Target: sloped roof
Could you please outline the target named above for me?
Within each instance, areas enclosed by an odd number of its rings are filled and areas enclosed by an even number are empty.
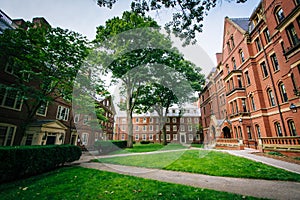
[[[249,18],[230,18],[232,21],[245,31],[248,31],[250,20],[249,22]]]

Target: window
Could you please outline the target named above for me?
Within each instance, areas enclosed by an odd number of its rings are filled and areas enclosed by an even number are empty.
[[[185,131],[185,126],[183,125],[181,125],[180,128],[181,131]]]
[[[268,72],[265,62],[263,62],[260,64],[262,69],[263,75],[264,78],[268,76],[269,75]]]
[[[188,123],[191,123],[191,118],[189,118],[187,119]]]
[[[240,49],[239,53],[241,61],[242,64],[245,60],[244,52],[241,50]]]
[[[173,134],[173,140],[177,140],[177,134]]]
[[[144,117],[143,119],[143,123],[146,123],[146,118]]]
[[[170,131],[170,126],[168,125],[166,125],[166,131]]]
[[[256,47],[258,52],[260,52],[262,49],[261,43],[258,37],[255,41]]]
[[[188,131],[192,131],[192,126],[190,124],[188,127]]]
[[[232,58],[233,70],[236,70],[237,66],[236,67],[236,62],[234,58]]]
[[[228,40],[227,44],[228,52],[230,53],[232,49],[231,50],[231,46]]]
[[[275,125],[275,129],[278,137],[281,137],[282,136],[282,132],[281,127],[279,122],[277,122],[273,125]]]
[[[0,146],[12,146],[15,133],[16,129],[16,127],[12,125],[4,124],[0,124]]]
[[[246,101],[245,99],[242,99],[242,104],[243,112],[247,112]]]
[[[135,136],[135,140],[139,140],[139,134],[136,134]]]
[[[176,118],[172,118],[172,122],[175,123],[176,123],[177,119],[176,121]]]
[[[78,123],[80,119],[80,114],[75,114],[74,119],[74,123]]]
[[[299,43],[299,39],[296,32],[294,27],[293,24],[290,24],[286,29],[290,42],[292,46],[295,46]]]
[[[189,134],[189,140],[192,141],[193,139],[193,134]]]
[[[89,120],[89,115],[84,115],[83,120],[83,124],[87,125]]]
[[[293,120],[289,120],[288,123],[290,134],[292,136],[297,136],[296,127]]]
[[[295,0],[295,4],[298,5],[300,4],[300,0]]]
[[[88,140],[89,134],[87,133],[83,133],[82,136],[82,143],[83,145],[87,145],[88,144]]]
[[[146,139],[146,134],[142,134],[142,140],[145,141]]]
[[[126,119],[124,118],[123,117],[121,121],[123,125],[124,124],[126,123]]]
[[[26,136],[25,145],[32,145],[33,135],[34,134],[27,134]]]
[[[266,42],[269,43],[270,41],[270,34],[268,29],[267,28],[263,31]]]
[[[159,140],[159,134],[156,134],[156,140]]]
[[[139,118],[136,118],[136,123],[140,122],[139,121]]]
[[[153,138],[153,134],[149,134],[149,140],[151,140],[152,142]]]
[[[46,116],[48,104],[48,102],[41,102],[41,104],[36,113],[37,115]]]
[[[243,138],[242,130],[240,126],[238,126],[238,130],[239,132],[240,138]]]
[[[149,119],[151,124],[152,122],[153,124],[153,118],[152,117]]]
[[[200,134],[196,134],[196,140],[200,140]]]
[[[139,131],[139,126],[135,126],[135,130],[138,131]]]
[[[169,140],[170,140],[170,134],[166,134],[166,139]]]
[[[21,95],[19,95],[19,92],[11,90],[5,89],[6,88],[1,88],[0,91],[0,105],[4,107],[10,108],[18,110],[22,110],[21,109],[22,104]]]
[[[198,118],[194,118],[194,122],[197,123],[199,122],[199,119]]]
[[[275,15],[278,23],[279,23],[285,18],[282,8],[281,9],[280,7],[276,9]]]
[[[282,100],[283,103],[288,101],[288,98],[287,93],[285,87],[283,83],[280,83],[279,86],[279,88]]]
[[[230,38],[232,47],[233,49],[235,47],[234,38],[232,34]]]
[[[180,123],[184,123],[184,118],[180,118]]]
[[[268,89],[267,93],[268,93],[270,104],[271,108],[272,107],[276,105],[275,103],[275,99],[273,93],[271,89]]]
[[[258,138],[261,138],[261,131],[259,125],[255,125]]]
[[[238,83],[238,87],[241,88],[242,88],[242,81],[241,76],[237,76]]]
[[[230,73],[230,69],[228,64],[226,64],[226,68],[228,75]]]
[[[177,131],[177,126],[175,125],[173,125],[173,131]]]
[[[170,118],[168,117],[167,119],[167,123],[170,123]]]
[[[247,83],[247,85],[250,85],[251,83],[248,71],[245,72],[245,76]]]
[[[157,132],[160,131],[159,125],[156,125],[156,130]]]
[[[147,126],[145,124],[143,127],[143,131],[147,131]]]
[[[62,106],[59,105],[57,111],[56,119],[67,121],[68,120],[69,112],[69,108]]]
[[[121,128],[122,131],[125,131],[125,125],[122,125]]]
[[[151,125],[149,125],[149,131],[153,131],[153,126]]]
[[[254,111],[256,111],[256,107],[254,97],[252,94],[250,97],[250,100],[253,112]]]
[[[270,56],[272,62],[273,68],[275,72],[279,70],[280,69],[279,66],[277,58],[275,54],[274,54]]]
[[[247,131],[248,139],[252,139],[251,127],[249,126],[247,126],[246,130],[247,128]]]
[[[121,134],[121,140],[125,140],[125,134]]]

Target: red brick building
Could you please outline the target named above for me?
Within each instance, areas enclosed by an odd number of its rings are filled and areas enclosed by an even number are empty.
[[[166,121],[166,122],[162,125],[166,127],[166,138],[167,142],[187,144],[194,143],[199,143],[203,140],[203,136],[199,130],[200,120],[200,115],[198,107],[193,105],[194,106],[185,107],[183,112],[176,108],[170,108]],[[135,114],[133,116],[133,140],[137,142],[144,141],[148,141],[158,143],[163,141],[162,127],[160,127],[159,122],[159,118],[156,112],[152,112],[154,113],[140,114],[141,115]],[[119,112],[116,120],[115,131],[115,135],[114,139],[119,140],[127,140],[128,133],[127,128],[127,121],[126,114]]]
[[[300,148],[299,134],[300,120],[299,116],[300,108],[299,93],[300,87],[300,39],[300,8],[299,1],[295,0],[290,1],[268,0],[262,0],[250,17],[251,18],[225,18],[224,25],[223,45],[221,66],[219,67],[223,74],[223,79],[226,89],[227,114],[226,118],[228,122],[226,126],[230,129],[230,139],[220,139],[225,137],[224,131],[219,133],[219,138],[216,145],[231,146],[243,146],[268,150],[273,150],[278,149],[284,152],[290,150],[298,151]],[[205,89],[200,98],[205,102],[208,98]],[[209,118],[210,114],[204,114],[202,109],[202,119]],[[214,94],[210,93],[209,97],[212,98]],[[216,84],[214,81],[209,84]],[[224,123],[220,128],[225,127]]]

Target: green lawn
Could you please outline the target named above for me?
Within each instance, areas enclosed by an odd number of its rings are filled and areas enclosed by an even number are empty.
[[[22,199],[39,200],[43,199],[60,200],[78,199],[82,200],[107,199],[125,200],[126,199],[189,199],[256,199],[252,197],[247,197],[235,194],[210,190],[175,184],[160,182],[158,181],[117,174],[109,172],[105,172],[93,169],[89,169],[78,167],[68,167],[59,169],[58,170],[34,177],[19,181],[0,185],[0,195],[2,200]]]
[[[277,168],[243,158],[220,152],[201,150],[187,150],[189,151],[168,152],[149,155],[137,155],[124,157],[104,158],[98,160],[101,162],[125,165],[164,169],[176,171],[181,171],[204,174],[216,176],[236,177],[245,178],[265,179],[276,180],[300,181],[300,175]]]
[[[119,154],[132,153],[149,152],[156,151],[173,150],[181,149],[185,149],[188,147],[183,146],[180,144],[175,144],[171,143],[165,146],[161,144],[156,143],[144,144],[143,144],[138,143],[133,145],[133,148],[127,148],[123,150],[119,150],[111,153],[109,154]]]

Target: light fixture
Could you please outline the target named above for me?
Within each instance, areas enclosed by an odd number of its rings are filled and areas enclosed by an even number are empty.
[[[295,104],[291,103],[290,108],[294,114],[295,113],[297,112],[297,106]]]
[[[242,122],[242,118],[239,118],[239,122],[241,123]]]

